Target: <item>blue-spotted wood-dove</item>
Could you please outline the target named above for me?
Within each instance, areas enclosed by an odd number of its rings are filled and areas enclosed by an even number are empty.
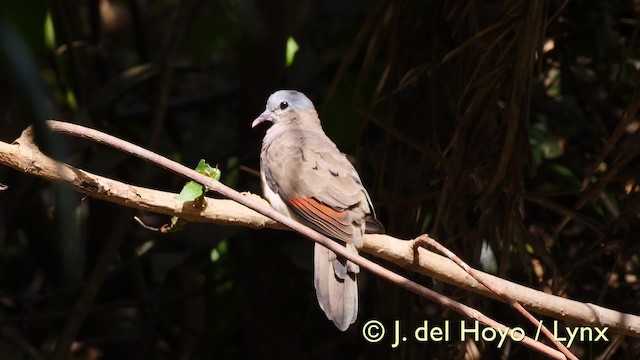
[[[265,111],[253,121],[252,128],[263,122],[272,123],[263,140],[260,158],[262,189],[266,198],[276,210],[344,244],[349,251],[356,252],[362,246],[364,233],[382,233],[385,229],[377,219],[369,196],[352,164],[323,131],[318,115],[311,101],[303,94],[294,90],[279,90],[268,98]],[[328,317],[340,330],[345,331],[356,319],[358,310],[357,265],[338,256],[333,252],[316,243],[314,250],[314,282],[319,305]]]

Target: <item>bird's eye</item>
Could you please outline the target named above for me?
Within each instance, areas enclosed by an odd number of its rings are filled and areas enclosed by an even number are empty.
[[[288,108],[289,105],[288,102],[284,101],[285,102],[281,102],[280,105],[280,109],[283,110],[287,108]]]

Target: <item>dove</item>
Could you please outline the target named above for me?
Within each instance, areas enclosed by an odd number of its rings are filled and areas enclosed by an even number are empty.
[[[252,122],[252,129],[264,122],[271,123],[263,139],[260,157],[260,173],[263,194],[273,208],[282,214],[310,227],[344,245],[348,251],[356,253],[362,246],[364,233],[384,233],[384,226],[377,220],[370,197],[353,165],[324,132],[317,112],[312,102],[303,93],[293,90],[278,90],[268,97],[265,111]],[[360,271],[359,266],[337,255],[316,242],[314,250],[314,284],[319,305],[326,315],[341,331],[345,331],[356,320],[358,311],[358,294],[357,275]]]

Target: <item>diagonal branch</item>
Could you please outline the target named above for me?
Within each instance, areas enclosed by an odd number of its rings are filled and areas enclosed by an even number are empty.
[[[56,162],[40,152],[38,148],[29,140],[28,134],[24,134],[14,144],[0,143],[0,163],[18,170],[53,181],[66,181],[78,191],[98,199],[137,209],[179,217],[191,222],[205,222],[229,226],[242,226],[257,229],[264,228],[287,229],[285,226],[232,200],[207,198],[207,206],[203,209],[197,209],[175,199],[175,194],[127,184],[97,175]],[[475,271],[479,276],[488,281],[531,311],[581,325],[608,327],[613,332],[640,338],[640,316],[623,313],[592,304],[580,302],[552,295],[510,282],[483,272]],[[422,248],[418,250],[417,261],[409,242],[386,235],[365,235],[363,250],[377,257],[433,278],[476,293],[499,300],[497,296],[468,275],[449,259]],[[268,207],[268,203],[259,196],[243,192],[240,196],[250,198],[255,202]]]
[[[56,121],[48,121],[48,124],[53,131],[83,138],[103,144],[141,158],[202,184],[207,188],[250,208],[282,224],[320,244],[372,273],[412,292],[452,310],[462,315],[508,334],[514,339],[515,335],[514,330],[490,318],[473,308],[453,300],[385,268],[355,253],[348,252],[345,247],[304,225],[278,212],[270,206],[251,197],[244,196],[223,184],[162,156],[113,136],[98,131],[73,124]],[[522,334],[521,342],[530,348],[554,358],[563,359],[563,354],[527,336]],[[30,142],[32,138],[28,128],[21,137],[22,142]]]
[[[48,120],[49,127],[54,131],[88,139],[92,141],[107,145],[144,159],[198,182],[211,189],[253,210],[252,216],[259,216],[258,212],[273,219],[270,225],[275,225],[274,220],[311,239],[362,267],[372,273],[468,318],[498,330],[502,333],[515,337],[525,345],[552,358],[559,359],[565,358],[562,353],[523,334],[521,338],[515,334],[514,330],[488,317],[477,310],[453,300],[389,270],[361,256],[347,252],[343,246],[305,226],[277,212],[262,200],[258,200],[256,196],[249,196],[241,194],[219,182],[198,173],[182,165],[140,147],[106,134],[74,124]],[[212,207],[208,205],[204,211],[189,210],[186,203],[175,204],[174,198],[167,202],[183,210],[171,212],[166,206],[155,209],[152,203],[162,197],[167,198],[175,195],[132,186],[98,176],[53,160],[42,154],[34,143],[31,128],[27,128],[13,144],[0,143],[0,164],[5,164],[25,172],[52,180],[68,182],[79,191],[93,197],[122,204],[129,207],[145,209],[178,216],[186,215],[185,220],[196,219]],[[225,204],[245,212],[248,210],[230,201]],[[268,221],[261,221],[252,226],[257,227],[266,225]],[[225,206],[220,213],[228,216],[230,212]],[[208,204],[216,200],[208,199]],[[237,223],[239,219],[232,220]]]
[[[418,237],[413,241],[414,252],[419,247],[424,245],[431,246],[445,255],[475,279],[502,299],[502,301],[508,304],[536,326],[537,329],[541,329],[544,335],[566,356],[570,359],[577,360],[577,357],[570,352],[561,342],[556,339],[556,335],[552,334],[543,324],[541,320],[536,319],[533,315],[523,308],[521,304],[503,292],[498,288],[494,287],[492,283],[480,277],[477,270],[471,267],[462,260],[455,254],[432,238],[425,234]]]
[[[175,194],[133,186],[83,171],[64,164],[58,163],[42,154],[32,142],[29,129],[13,144],[0,143],[0,164],[8,165],[21,171],[48,179],[68,182],[77,190],[96,198],[143,210],[178,216],[188,221],[207,222],[256,228],[267,227],[285,229],[283,225],[260,214],[254,210],[270,216],[338,253],[345,252],[343,247],[305,227],[277,213],[260,197],[248,193],[240,194],[222,184],[200,175],[185,167],[121,140],[99,132],[71,124],[50,121],[49,125],[55,130],[106,144],[143,158],[197,181],[235,200],[207,199],[207,208],[195,209],[174,198]],[[583,325],[607,326],[614,332],[640,337],[640,317],[549,295],[481,272],[477,272],[484,280],[489,281],[504,292],[533,311]],[[449,260],[424,249],[419,249],[419,256],[415,258],[409,242],[382,235],[366,235],[363,250],[376,256],[438,279],[493,298],[497,297]],[[351,256],[350,260],[354,261],[370,271],[422,296],[490,326],[506,330],[505,326],[497,323],[473,309],[453,301],[387,270],[363,258]],[[562,358],[560,353],[527,337],[522,343],[550,356]],[[248,209],[239,202],[254,209]]]

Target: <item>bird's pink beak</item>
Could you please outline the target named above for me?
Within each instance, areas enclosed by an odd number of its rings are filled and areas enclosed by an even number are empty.
[[[251,127],[254,128],[261,123],[267,121],[273,121],[273,112],[271,111],[266,111],[261,114],[252,122]]]

